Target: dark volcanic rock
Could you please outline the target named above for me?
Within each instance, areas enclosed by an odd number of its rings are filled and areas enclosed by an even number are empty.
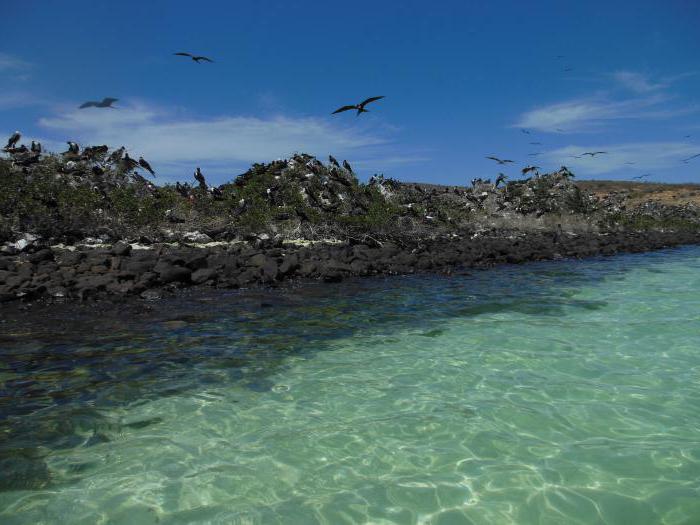
[[[116,256],[127,256],[131,254],[132,249],[131,245],[125,242],[121,241],[114,244],[111,249],[110,253]]]
[[[192,271],[188,268],[164,261],[160,261],[155,267],[154,270],[158,275],[160,281],[165,284],[173,282],[189,282]]]

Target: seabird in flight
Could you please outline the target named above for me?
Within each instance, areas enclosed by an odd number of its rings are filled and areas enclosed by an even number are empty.
[[[633,177],[633,179],[638,179],[640,180],[647,177],[652,176],[650,175],[652,174],[649,173],[645,174]]]
[[[595,155],[602,154],[607,154],[607,152],[605,151],[597,151],[593,152],[585,152],[581,154],[581,156],[590,155],[588,156],[594,157]]]
[[[522,174],[524,175],[532,171],[537,172],[538,168],[539,169],[541,168],[537,166],[527,166],[521,170]]]
[[[103,108],[108,108],[117,109],[111,105],[119,99],[116,98],[106,97],[101,101],[88,101],[79,106],[79,109],[82,109],[90,107]]]
[[[374,96],[376,97],[371,97],[365,100],[358,104],[354,105],[346,105],[336,110],[331,114],[334,114],[350,110],[357,110],[357,116],[364,112],[369,112],[365,108],[366,105],[374,101],[384,98],[384,96]]]
[[[152,175],[155,176],[155,173],[150,164],[141,156],[140,156],[138,160],[138,164]]]
[[[542,145],[542,143],[540,142],[531,142],[528,144],[533,145]]]
[[[15,146],[19,141],[21,137],[21,135],[19,131],[15,131],[10,137],[8,140],[7,144],[4,149],[11,149],[15,147]]]
[[[209,62],[213,63],[214,61],[209,58],[205,56],[196,56],[189,53],[183,52],[174,53],[174,55],[189,57],[194,61],[198,63],[201,61]]]
[[[521,132],[525,134],[528,134],[529,136],[530,132],[529,131],[525,129],[521,129]]]
[[[507,159],[500,159],[494,156],[486,156],[487,159],[496,161],[499,165],[503,165],[509,163],[513,163],[514,161]]]

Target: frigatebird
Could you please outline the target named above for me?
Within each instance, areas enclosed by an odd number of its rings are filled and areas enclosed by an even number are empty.
[[[638,179],[640,180],[647,177],[651,176],[652,175],[648,173],[646,174],[645,174],[633,177],[633,179]]]
[[[540,142],[531,142],[528,144],[533,145],[542,145],[542,143]]]
[[[108,108],[117,109],[111,105],[119,99],[116,98],[106,97],[101,101],[88,101],[80,105],[78,109],[82,109],[90,107],[103,108]]]
[[[540,170],[540,167],[536,166],[527,166],[521,170],[522,174],[524,175],[530,172],[531,171],[535,171],[536,173],[539,168]]]
[[[530,133],[528,130],[522,129],[521,130],[522,133],[527,134],[529,135]]]
[[[139,166],[139,163],[135,160],[130,157],[128,153],[125,153],[124,157],[121,162],[122,162],[124,167],[126,171],[128,171],[132,170],[138,166]]]
[[[508,163],[512,163],[514,162],[513,160],[505,159],[501,159],[494,156],[486,156],[487,159],[496,161],[499,165],[503,165]]]
[[[198,63],[201,61],[209,62],[213,63],[214,61],[209,58],[205,56],[196,56],[189,53],[183,52],[174,53],[174,55],[189,57],[194,61]]]
[[[201,171],[199,167],[197,167],[194,173],[194,177],[198,182],[200,186],[200,188],[205,189],[207,189],[207,186],[205,178]]]
[[[356,116],[358,116],[364,112],[369,112],[365,108],[366,105],[374,101],[384,98],[384,96],[374,96],[376,97],[371,97],[365,100],[358,104],[354,105],[349,105],[343,106],[331,113],[336,114],[342,112],[350,110],[357,110]]]
[[[505,182],[507,178],[506,174],[500,173],[496,179],[494,184],[494,188],[497,188],[501,182]]]
[[[686,163],[695,158],[700,157],[700,153],[699,153],[685,159],[682,161]]]
[[[340,166],[337,160],[331,155],[329,155],[329,162],[334,166],[338,168],[340,168]]]
[[[593,152],[585,152],[581,154],[581,156],[590,155],[588,156],[594,157],[595,155],[602,154],[607,154],[607,152],[605,151],[597,151]]]
[[[150,164],[141,156],[140,156],[138,160],[138,164],[152,175],[155,176],[155,173]]]
[[[39,155],[42,151],[42,146],[40,142],[32,140],[31,144],[30,149],[33,153],[38,153]]]
[[[348,172],[353,173],[352,167],[351,166],[347,160],[344,160],[343,162],[343,166]]]
[[[21,137],[21,135],[19,131],[15,131],[10,137],[8,140],[7,144],[4,149],[10,149],[14,148],[19,141]]]
[[[64,155],[68,154],[75,155],[79,154],[80,150],[80,148],[78,144],[72,141],[67,141],[68,146],[68,150],[62,154],[64,154]]]

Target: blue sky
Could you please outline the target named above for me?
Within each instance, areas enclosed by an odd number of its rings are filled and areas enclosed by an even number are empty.
[[[0,28],[0,133],[22,130],[25,140],[37,139],[62,152],[65,140],[127,146],[133,156],[145,155],[163,180],[188,180],[198,164],[213,182],[225,182],[251,165],[305,150],[325,160],[329,153],[349,160],[364,180],[375,172],[405,180],[463,185],[475,177],[493,177],[501,170],[515,177],[520,167],[532,162],[548,170],[567,164],[580,178],[623,179],[651,172],[654,181],[700,181],[700,158],[684,164],[681,160],[700,152],[700,3],[696,0],[575,1],[558,0],[536,1],[509,0],[482,2],[277,1],[173,2],[26,1],[4,8]],[[336,107],[375,95],[386,95],[359,118],[350,113],[329,115]],[[80,102],[117,96],[119,109],[76,109]],[[199,64],[171,54],[180,50],[211,56],[215,64]],[[518,161],[504,170],[485,158],[489,154]],[[589,150],[607,150],[607,156],[572,158]]]

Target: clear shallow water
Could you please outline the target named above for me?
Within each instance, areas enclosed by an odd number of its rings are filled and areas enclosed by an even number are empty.
[[[35,323],[5,317],[0,335],[0,523],[309,523],[642,524],[700,523],[700,247],[677,250],[586,261],[567,261],[501,268],[448,278],[435,276],[368,280],[275,293],[200,295],[114,312],[55,310],[48,319]]]

